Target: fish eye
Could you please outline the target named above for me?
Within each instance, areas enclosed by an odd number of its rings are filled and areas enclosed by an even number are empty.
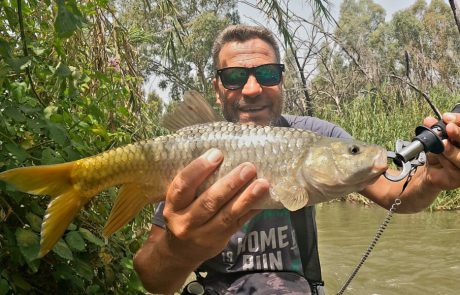
[[[355,155],[360,153],[360,147],[357,145],[352,145],[348,147],[348,150],[350,154]]]

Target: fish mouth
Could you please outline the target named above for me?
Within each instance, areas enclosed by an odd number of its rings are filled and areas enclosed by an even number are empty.
[[[380,150],[378,154],[373,158],[374,164],[372,170],[373,173],[377,174],[381,174],[385,172],[388,169],[387,154],[386,150]]]

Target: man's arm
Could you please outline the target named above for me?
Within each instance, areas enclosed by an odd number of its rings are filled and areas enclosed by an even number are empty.
[[[247,221],[259,211],[253,209],[258,202],[263,200],[268,195],[269,183],[263,179],[252,181],[256,175],[255,165],[248,163],[241,164],[206,190],[200,196],[196,197],[196,190],[219,165],[223,158],[222,153],[216,149],[212,149],[192,162],[177,175],[169,187],[166,197],[163,214],[166,225],[166,231],[154,225],[147,240],[134,257],[134,266],[146,289],[151,292],[162,293],[172,293],[180,288],[189,274],[204,261],[217,255],[226,245],[231,236]]]
[[[397,212],[406,213],[418,212],[424,209],[432,203],[441,190],[445,190],[454,189],[460,187],[460,114],[450,114],[448,113],[443,115],[443,119],[447,124],[446,129],[449,139],[443,141],[445,150],[442,154],[436,155],[431,153],[427,154],[427,165],[419,167],[402,195],[400,195],[405,180],[398,182],[391,182],[382,176],[373,184],[368,186],[362,193],[367,197],[385,208],[390,208],[396,198],[400,198],[402,202],[398,207]],[[425,126],[431,126],[438,121],[433,118],[426,118],[424,121]]]

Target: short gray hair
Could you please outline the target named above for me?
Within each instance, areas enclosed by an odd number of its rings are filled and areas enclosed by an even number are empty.
[[[219,54],[225,44],[236,41],[237,42],[243,42],[254,39],[260,39],[266,42],[271,45],[274,50],[277,62],[280,63],[280,52],[279,47],[275,38],[272,32],[264,27],[260,26],[254,26],[239,24],[235,25],[231,25],[226,28],[219,34],[214,42],[212,49],[213,65],[215,70],[219,65]]]

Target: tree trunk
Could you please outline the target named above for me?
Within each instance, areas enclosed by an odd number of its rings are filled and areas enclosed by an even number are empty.
[[[455,22],[460,34],[460,14],[457,9],[458,9],[459,5],[457,0],[449,0],[450,5],[454,16]]]

